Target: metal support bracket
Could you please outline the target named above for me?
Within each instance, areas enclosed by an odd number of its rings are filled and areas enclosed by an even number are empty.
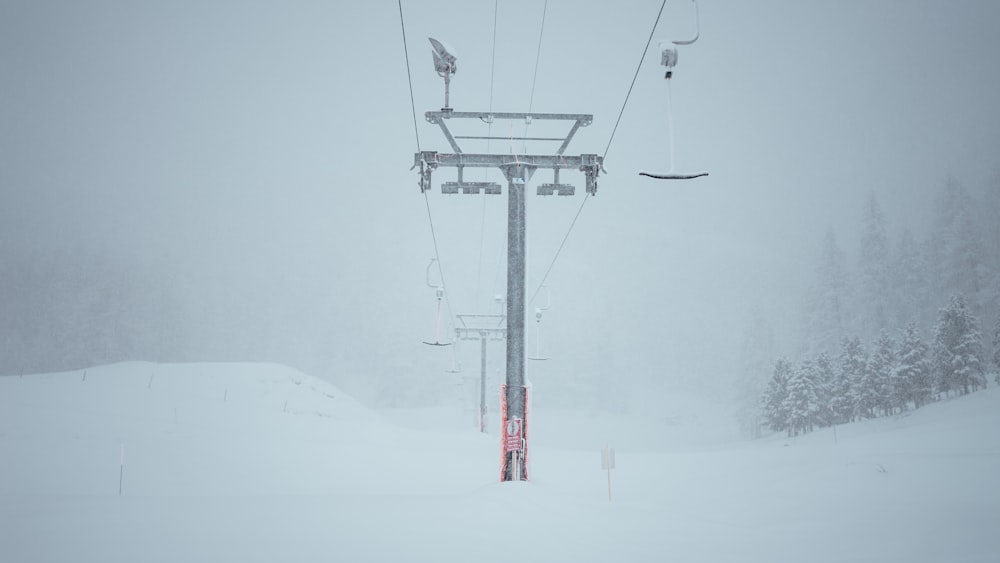
[[[441,188],[442,194],[455,194],[459,193],[468,194],[479,194],[484,192],[488,195],[500,195],[502,191],[500,184],[493,182],[466,182],[463,178],[464,166],[458,165],[458,182],[443,182]]]
[[[529,171],[523,177],[524,181],[529,180],[533,172],[538,169],[546,169],[559,170],[563,169],[578,170],[584,173],[586,178],[586,192],[595,196],[597,188],[597,179],[603,170],[603,158],[594,154],[575,156],[551,155],[521,155],[473,154],[463,153],[453,154],[424,151],[415,154],[415,168],[419,168],[421,192],[427,191],[431,186],[431,171],[439,167],[472,168],[497,168],[508,174],[509,169],[522,168]],[[498,184],[486,182],[469,182],[460,181],[442,183],[442,193],[452,194],[463,193],[478,193],[497,194],[501,188]],[[572,195],[575,191],[570,191],[571,184],[544,184],[552,187],[552,192],[561,195]],[[521,175],[508,176],[508,180],[520,183]],[[539,195],[552,195],[538,191]]]
[[[537,189],[537,195],[542,196],[550,196],[554,194],[561,196],[571,196],[575,194],[575,187],[571,184],[563,184],[559,182],[560,168],[554,168],[554,182],[539,185]]]

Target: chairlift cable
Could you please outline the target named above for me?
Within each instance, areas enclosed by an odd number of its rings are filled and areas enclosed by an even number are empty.
[[[425,201],[430,228],[439,274],[441,281],[441,286],[444,291],[444,299],[448,309],[449,323],[455,318],[450,305],[450,298],[444,276],[440,258],[432,216],[427,192],[424,192]]]
[[[481,233],[479,259],[477,275],[476,297],[480,296],[481,288],[482,270],[485,239],[485,229],[487,205],[487,198],[483,196],[482,201]],[[493,36],[491,66],[490,96],[489,101],[489,111],[492,115],[494,90],[496,40],[498,5],[498,0],[495,0],[494,11]],[[492,118],[488,123],[488,130],[487,137],[492,137]],[[490,153],[490,139],[486,139],[486,152]],[[488,169],[484,168],[484,181],[488,181]]]
[[[663,11],[667,0],[663,0],[662,4],[644,49],[632,81],[624,101],[617,120],[610,137],[608,144],[604,153],[603,158],[605,160],[612,144],[614,137],[623,115],[635,83],[639,74],[643,62]]]
[[[408,53],[408,49],[406,39],[405,26],[401,1],[403,0],[398,0],[403,43],[407,70],[409,90],[411,101],[411,105],[415,134],[417,145],[417,152],[421,152],[419,135],[412,82],[412,78]]]
[[[663,0],[656,19],[652,28],[635,73],[627,93],[615,125],[610,136],[606,149],[602,158],[606,160],[606,158],[623,115],[646,54],[661,17],[667,1]],[[585,205],[591,194],[588,193],[585,197],[564,237],[539,285],[528,302],[529,306],[533,302],[544,285],[556,262]]]
[[[398,0],[401,28],[407,72],[415,134],[418,152],[421,152],[414,97],[406,37],[404,16],[402,6],[402,0]],[[431,234],[442,287],[445,292],[444,298],[448,309],[449,320],[454,318],[450,303],[450,299],[448,294],[441,261],[428,197],[426,192],[424,192],[425,201]]]
[[[539,285],[528,302],[529,306],[533,302],[544,285],[558,258],[586,203],[590,199],[591,195],[589,192],[584,198],[566,233],[561,242]]]
[[[495,0],[494,11],[493,33],[492,40],[491,67],[490,97],[489,100],[489,110],[492,114],[494,91],[495,65],[496,43],[497,24],[498,6],[498,0]],[[488,123],[490,130],[492,126],[492,120]],[[489,140],[487,140],[487,145],[489,145]]]
[[[539,69],[540,54],[544,32],[544,26],[546,17],[548,0],[544,1],[539,34],[536,52],[536,57],[531,88],[529,97],[528,112],[530,114],[533,108],[533,100],[537,78],[538,69]],[[526,153],[526,147],[527,139],[524,139],[522,145],[522,153]],[[527,133],[529,122],[525,121],[525,132],[523,136],[527,138]]]
[[[536,88],[538,71],[540,64],[540,57],[541,49],[544,33],[548,0],[544,1],[538,40],[536,50],[536,58],[533,73],[532,83],[529,96],[528,113],[532,113],[533,107],[534,94]],[[526,121],[525,126],[522,145],[522,153],[528,153],[526,148],[528,127],[530,122]],[[546,278],[552,266],[550,265],[549,269],[546,273]],[[539,287],[534,294],[536,295],[541,288]],[[534,295],[528,304],[534,301]],[[588,199],[585,196],[584,202]],[[542,282],[544,285],[544,276]],[[563,243],[566,242],[564,237]],[[578,210],[577,216],[580,214]],[[576,219],[574,217],[574,224]]]

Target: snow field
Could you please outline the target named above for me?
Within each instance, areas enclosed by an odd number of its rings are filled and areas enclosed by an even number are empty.
[[[687,418],[659,421],[535,409],[531,483],[497,483],[499,438],[470,430],[459,409],[430,409],[374,413],[326,383],[281,366],[250,364],[162,364],[128,363],[71,373],[0,378],[0,561],[508,561],[513,554],[526,561],[997,561],[1000,556],[1000,486],[1000,395],[996,388],[932,405],[906,415],[838,427],[835,444],[832,428],[792,439],[776,436],[752,442],[726,442],[726,431],[689,424]],[[606,441],[618,450],[610,503],[599,451]],[[118,497],[120,443],[125,443],[123,495]]]

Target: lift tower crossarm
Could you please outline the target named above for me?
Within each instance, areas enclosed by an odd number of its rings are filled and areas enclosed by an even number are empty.
[[[495,119],[513,119],[530,121],[535,120],[574,121],[572,127],[565,137],[559,138],[532,139],[525,137],[514,137],[513,140],[532,140],[563,141],[555,154],[562,155],[575,134],[582,127],[589,126],[593,121],[593,114],[532,113],[510,112],[466,112],[444,111],[427,111],[424,118],[430,123],[439,125],[452,148],[457,153],[463,152],[457,143],[456,138],[448,129],[446,121],[450,119],[479,119],[490,124]],[[464,138],[479,138],[477,137],[460,137]]]
[[[529,118],[533,120],[555,120],[570,121],[572,120],[581,121],[584,126],[592,124],[593,118],[593,114],[545,113],[515,112],[470,112],[448,111],[428,111],[424,113],[427,120],[434,123],[439,119],[462,118],[477,118],[486,120],[491,117],[495,119],[524,119]]]
[[[423,151],[415,154],[414,168],[419,168],[421,192],[425,192],[431,188],[432,171],[439,167],[455,167],[461,171],[464,167],[483,168],[498,168],[505,171],[509,168],[523,167],[531,171],[529,175],[538,169],[553,169],[557,175],[559,170],[579,170],[586,175],[586,192],[592,195],[596,195],[598,175],[603,171],[603,157],[595,154],[587,154],[576,156],[550,155],[469,154],[463,153],[452,154],[433,151]]]
[[[419,165],[421,161],[431,166],[462,167],[499,168],[514,165],[522,165],[536,168],[557,169],[578,169],[582,171],[592,167],[600,167],[603,160],[596,155],[563,156],[559,155],[532,155],[457,153],[439,153],[435,151],[423,151],[416,154],[415,165]]]

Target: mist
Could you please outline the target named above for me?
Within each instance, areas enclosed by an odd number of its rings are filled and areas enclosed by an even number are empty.
[[[498,2],[493,58],[493,2],[402,2],[417,125],[415,136],[398,3],[0,2],[0,374],[66,370],[126,360],[278,362],[331,381],[367,404],[433,404],[457,400],[451,365],[477,370],[478,345],[433,349],[436,300],[425,274],[436,242],[447,289],[445,323],[460,313],[495,313],[494,295],[505,293],[506,196],[441,195],[438,184],[454,174],[440,168],[425,201],[411,167],[418,148],[448,152],[447,141],[421,114],[444,103],[426,37],[444,39],[459,51],[450,104],[458,110],[593,113],[594,123],[578,132],[566,154],[608,153],[596,196],[585,204],[556,261],[552,261],[584,199],[582,174],[562,176],[578,188],[573,198],[528,197],[527,295],[534,294],[550,265],[542,344],[549,359],[526,367],[542,401],[581,408],[635,409],[681,389],[728,400],[739,373],[744,332],[753,313],[768,320],[776,354],[800,350],[800,309],[829,229],[852,256],[859,245],[863,207],[872,193],[885,211],[893,239],[906,227],[923,238],[939,192],[952,180],[979,198],[999,191],[1000,81],[995,70],[1000,6],[991,2],[703,2],[700,41],[682,50],[671,86],[677,167],[711,175],[691,182],[657,182],[636,174],[668,168],[667,96],[656,40],[691,35],[694,13],[690,1],[668,1],[611,144],[611,135],[660,4],[550,1],[539,46],[542,2]],[[504,363],[502,344],[491,344],[488,370],[498,387]],[[544,303],[529,304],[527,346],[536,346],[532,310]],[[499,171],[488,171],[483,180],[503,182]],[[541,170],[531,184],[552,180]]]

